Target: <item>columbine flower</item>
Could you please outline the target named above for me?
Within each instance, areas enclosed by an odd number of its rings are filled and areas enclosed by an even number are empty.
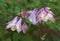
[[[49,10],[51,9],[48,7],[47,7],[45,8],[40,9],[38,13],[39,13],[37,17],[39,21],[39,22],[46,21],[50,20],[50,21],[54,22],[55,20],[53,16],[53,12]]]
[[[19,33],[21,30],[21,26],[22,18],[19,19],[19,21],[17,15],[14,19],[7,23],[8,24],[6,28],[7,29],[11,28],[12,31],[16,31],[15,30]],[[18,21],[17,22],[17,20],[18,20]]]
[[[36,20],[36,16],[37,10],[35,8],[34,10],[28,11],[29,16],[28,17],[29,21],[32,22],[33,25],[35,25],[39,22]]]
[[[23,33],[27,33],[26,32],[28,28],[27,24],[25,22],[22,26],[22,29]]]

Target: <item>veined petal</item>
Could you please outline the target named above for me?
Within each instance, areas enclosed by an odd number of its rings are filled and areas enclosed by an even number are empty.
[[[15,18],[13,19],[6,24],[15,24],[17,22],[18,18],[18,16],[15,16],[17,17],[13,17]]]
[[[36,17],[34,14],[32,14],[27,18],[31,21],[29,22],[32,22],[33,25],[37,24]]]
[[[31,15],[28,16],[29,21],[32,22],[33,25],[36,25],[38,23],[36,17],[36,12],[37,14],[36,10],[31,10],[33,11],[29,11],[27,12]]]
[[[22,18],[20,18],[16,24],[16,29],[18,33],[21,31],[21,26]]]

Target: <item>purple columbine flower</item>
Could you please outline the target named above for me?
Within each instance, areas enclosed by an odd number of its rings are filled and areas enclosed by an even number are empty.
[[[48,7],[47,7],[40,9],[38,12],[38,14],[37,18],[39,22],[45,21],[44,22],[49,20],[53,22],[55,21],[54,17],[53,16],[53,12],[49,10],[51,9]]]
[[[32,22],[33,25],[36,25],[38,22],[36,18],[37,10],[35,9],[33,10],[28,11],[29,16],[28,17],[29,21]]]
[[[26,23],[23,24],[21,30],[22,28],[23,33],[27,33],[26,32],[28,28],[28,27]]]
[[[7,23],[7,25],[6,29],[12,28],[11,29],[12,31],[16,31],[15,30],[19,33],[21,30],[21,26],[22,18],[19,19],[19,21],[17,15],[14,19]],[[18,21],[17,22],[17,20],[18,20]]]

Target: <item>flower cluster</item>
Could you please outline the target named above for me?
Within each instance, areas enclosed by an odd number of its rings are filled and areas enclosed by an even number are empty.
[[[54,15],[52,11],[51,11],[49,7],[44,7],[46,8],[42,8],[40,9],[36,8],[32,10],[26,11],[22,11],[22,12],[18,14],[19,15],[21,16],[19,20],[17,15],[16,17],[14,19],[7,23],[8,24],[6,28],[7,29],[11,28],[12,31],[16,31],[15,30],[19,33],[19,32],[23,31],[23,33],[27,33],[26,32],[28,28],[27,24],[26,23],[26,22],[22,24],[22,20],[23,22],[22,18],[26,18],[27,19],[34,25],[36,25],[39,21],[39,23],[43,23],[49,20],[52,22],[56,21],[55,20],[53,16]]]

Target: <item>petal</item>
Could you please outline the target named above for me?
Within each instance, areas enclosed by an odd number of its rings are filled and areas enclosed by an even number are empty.
[[[22,18],[20,18],[16,24],[17,27],[16,27],[18,34],[21,30],[21,26]]]
[[[6,28],[7,29],[11,28],[14,24],[8,24]]]
[[[36,13],[38,13],[34,10],[30,11],[27,12],[31,15],[28,16],[29,21],[32,22],[33,25],[35,25],[39,22],[36,21]]]
[[[7,25],[6,28],[7,29],[11,28],[13,26],[17,24],[13,24],[11,23]]]
[[[49,20],[54,23],[55,22],[55,18],[53,17],[54,18],[50,18]]]
[[[49,13],[47,16],[49,17],[53,17],[53,15]]]
[[[44,22],[48,21],[49,17],[47,16],[46,15],[43,19],[43,21],[46,21]]]
[[[17,25],[16,31],[19,33],[20,31],[21,33],[21,28]],[[20,26],[21,26],[21,25],[20,24]]]
[[[37,14],[38,9],[34,8],[36,9],[28,11],[26,12],[30,15],[31,14]]]
[[[22,20],[21,16],[20,18],[16,24],[19,24],[17,25],[21,24]]]
[[[26,32],[28,28],[27,24],[25,22],[22,26],[22,29],[23,33],[27,33]]]
[[[17,21],[18,20],[18,16],[15,16],[17,17],[13,17],[15,18],[7,23],[8,24],[15,24]]]
[[[31,21],[29,22],[32,22],[33,25],[37,24],[36,17],[34,14],[32,14],[27,18]]]

